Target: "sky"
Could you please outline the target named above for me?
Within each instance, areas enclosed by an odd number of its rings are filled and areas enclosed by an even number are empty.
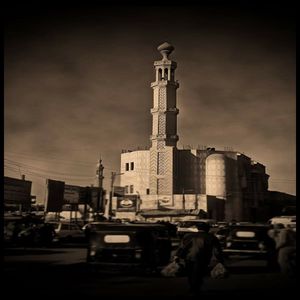
[[[245,1],[244,5],[205,4],[201,5],[108,5],[50,8],[21,6],[12,8],[7,7],[4,38],[4,176],[20,178],[22,173],[33,182],[32,192],[41,203],[44,199],[46,178],[62,180],[67,184],[86,186],[96,183],[96,165],[100,155],[104,166],[104,187],[109,190],[111,172],[120,170],[120,154],[123,149],[133,149],[150,146],[152,95],[150,84],[154,81],[153,62],[162,58],[156,47],[167,40],[176,48],[170,56],[178,65],[175,76],[180,85],[177,94],[179,148],[203,146],[212,147],[222,150],[226,147],[241,152],[266,166],[266,170],[269,175],[269,189],[296,195],[296,102],[295,79],[295,21],[294,8],[275,4],[262,6]]]

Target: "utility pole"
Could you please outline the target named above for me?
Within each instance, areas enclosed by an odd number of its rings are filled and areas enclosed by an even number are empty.
[[[114,183],[116,176],[125,174],[123,173],[121,173],[111,172],[111,180],[110,191],[109,198],[108,202],[107,207],[105,210],[105,217],[108,218],[111,216],[112,212],[112,201],[114,194]]]
[[[103,178],[104,180],[103,172],[104,168],[102,164],[102,161],[101,156],[97,164],[97,168],[96,173],[98,180],[98,186],[97,201],[96,212],[98,216],[100,209],[100,203],[103,203]]]
[[[111,172],[111,184],[110,189],[111,189],[110,193],[108,209],[108,213],[109,217],[111,216],[112,212],[112,199],[114,195],[114,183],[116,175],[116,172]]]

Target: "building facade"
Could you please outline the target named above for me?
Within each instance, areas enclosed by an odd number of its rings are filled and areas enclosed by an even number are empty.
[[[177,101],[176,92],[179,87],[175,74],[177,63],[168,57],[175,48],[168,43],[164,43],[157,48],[162,55],[162,59],[154,62],[155,74],[155,81],[150,84],[153,90],[152,126],[151,145],[149,150],[126,151],[121,154],[121,168],[120,185],[125,187],[125,194],[137,194],[140,200],[139,211],[167,208],[171,210],[202,210],[206,211],[209,217],[228,220],[252,220],[257,218],[258,208],[265,200],[268,188],[268,176],[263,165],[255,162],[245,155],[235,151],[221,151],[214,148],[194,149],[177,149],[177,142],[179,138],[177,134],[177,118],[179,111],[176,106]]]

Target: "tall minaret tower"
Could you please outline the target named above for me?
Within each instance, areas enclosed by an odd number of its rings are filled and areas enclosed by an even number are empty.
[[[150,149],[150,194],[171,195],[174,193],[174,186],[175,182],[174,178],[175,170],[175,165],[176,145],[178,140],[177,129],[177,118],[178,110],[176,107],[176,91],[179,86],[178,82],[175,79],[175,70],[177,66],[176,62],[169,59],[169,56],[174,49],[172,45],[166,42],[157,48],[162,55],[162,59],[154,62],[155,74],[155,82],[150,83],[153,90],[153,108],[151,109],[152,117],[152,133],[151,137],[152,145]]]

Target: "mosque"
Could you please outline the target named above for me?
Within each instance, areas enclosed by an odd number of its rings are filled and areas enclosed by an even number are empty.
[[[265,166],[253,160],[242,153],[231,150],[218,150],[214,148],[184,149],[178,149],[177,144],[179,138],[177,134],[177,118],[179,111],[176,105],[177,99],[176,94],[179,84],[174,73],[178,64],[169,57],[175,47],[166,42],[157,47],[162,56],[160,60],[154,61],[155,78],[151,85],[153,92],[152,124],[151,147],[146,150],[129,150],[121,152],[120,181],[120,186],[124,188],[122,197],[113,197],[112,208],[115,213],[116,217],[134,219],[141,217],[151,220],[162,220],[175,221],[203,217],[221,220],[251,221],[256,220],[267,196],[269,175],[266,174]]]

